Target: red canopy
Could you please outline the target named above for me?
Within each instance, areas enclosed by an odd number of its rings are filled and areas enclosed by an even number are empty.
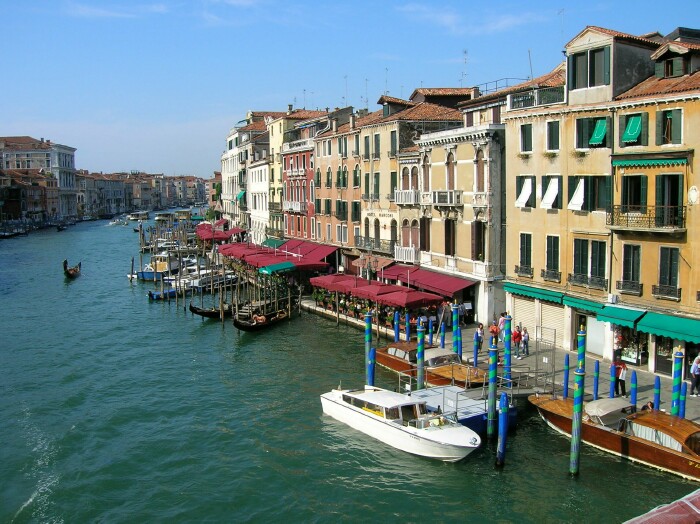
[[[381,295],[394,292],[400,291],[402,287],[387,284],[383,284],[376,282],[374,282],[366,286],[359,287],[350,291],[353,296],[360,298],[368,299],[373,301],[377,301]]]
[[[340,273],[335,274],[313,277],[310,280],[310,284],[313,286],[328,289],[327,285],[328,286],[341,281],[345,280],[354,279],[353,275],[344,274]]]
[[[406,307],[410,308],[417,307],[422,307],[439,303],[443,300],[442,296],[413,289],[403,288],[403,290],[384,294],[378,297],[377,301],[382,304],[397,307]]]
[[[348,293],[353,291],[353,290],[363,286],[369,285],[371,283],[369,281],[363,278],[358,278],[354,279],[350,279],[341,281],[334,283],[326,288],[331,291],[336,291],[344,293]]]

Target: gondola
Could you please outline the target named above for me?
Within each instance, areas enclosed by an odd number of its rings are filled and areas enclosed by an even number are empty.
[[[209,308],[202,308],[195,306],[190,302],[189,306],[189,310],[194,314],[207,318],[212,318],[217,319],[221,318],[221,310],[215,307]],[[223,314],[225,318],[231,317],[233,313],[233,309],[232,304],[224,304]]]
[[[235,327],[242,331],[254,332],[263,330],[290,318],[288,314],[285,310],[279,310],[279,311],[266,314],[254,315],[248,317],[234,316],[233,321]]]
[[[78,265],[71,267],[68,266],[68,261],[64,259],[63,264],[64,273],[65,277],[72,279],[76,278],[80,275],[82,262],[79,262]]]

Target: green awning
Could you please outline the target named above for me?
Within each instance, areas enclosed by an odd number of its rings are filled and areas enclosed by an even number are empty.
[[[285,239],[267,238],[267,239],[263,241],[261,245],[264,246],[270,247],[276,249],[288,241]]]
[[[204,219],[204,217],[200,215],[194,215],[192,216],[191,217],[191,221],[203,221]]]
[[[607,129],[607,122],[605,118],[601,118],[596,121],[596,124],[592,135],[589,141],[589,145],[602,145],[605,137]]]
[[[516,294],[560,304],[562,303],[563,293],[553,291],[545,289],[532,287],[513,283],[504,283],[504,290],[509,293]]]
[[[240,201],[245,195],[245,190],[242,190],[237,194],[236,199]]]
[[[637,324],[637,329],[641,331],[660,336],[664,336],[693,343],[700,343],[700,320],[670,315],[666,315],[652,312],[648,312]]]
[[[635,325],[646,312],[647,311],[636,310],[612,306],[605,306],[597,315],[598,320],[621,326],[632,328],[634,329]]]
[[[659,166],[663,167],[685,165],[688,163],[687,158],[657,158],[653,159],[614,159],[611,164],[615,167],[654,167]]]
[[[634,115],[629,117],[625,130],[622,137],[622,141],[626,143],[632,142],[636,142],[641,132],[642,123],[642,119],[641,115]]]
[[[593,312],[598,313],[604,308],[604,304],[590,301],[585,299],[575,297],[565,296],[563,299],[563,303],[568,306],[574,308]]]
[[[288,261],[273,264],[263,267],[259,268],[259,273],[264,274],[271,275],[277,273],[285,272],[295,270],[296,268],[295,264]]]

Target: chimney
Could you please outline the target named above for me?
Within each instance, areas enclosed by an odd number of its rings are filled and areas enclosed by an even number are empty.
[[[43,137],[40,139],[42,144],[43,142],[44,144],[44,138]]]
[[[350,129],[355,129],[356,121],[356,117],[354,113],[351,113],[349,117],[349,123]]]
[[[288,104],[288,108],[287,113],[288,115],[291,114],[293,108],[293,104]]]
[[[332,130],[334,133],[337,132],[337,128],[338,120],[337,118],[333,118],[331,121],[331,126]]]

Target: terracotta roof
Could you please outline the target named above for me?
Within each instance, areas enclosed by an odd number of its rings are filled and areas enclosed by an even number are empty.
[[[683,76],[670,78],[659,78],[655,76],[650,77],[618,96],[616,100],[646,97],[651,96],[667,95],[686,92],[700,91],[700,70]]]
[[[266,123],[262,120],[257,120],[239,129],[238,131],[266,131],[267,127]]]
[[[0,137],[0,142],[5,141],[5,149],[15,149],[19,150],[26,149],[51,149],[51,141],[44,141],[27,136],[11,136],[9,137]]]
[[[387,122],[396,120],[409,121],[420,121],[433,120],[435,121],[450,120],[462,121],[462,116],[459,110],[427,102],[423,102],[383,118],[382,120]]]
[[[278,118],[286,115],[286,112],[280,111],[251,111],[250,114],[252,118],[262,118],[270,116],[274,118]]]
[[[383,114],[383,110],[381,109],[371,113],[362,117],[357,118],[355,128],[356,129],[382,121]],[[335,134],[344,134],[351,131],[349,122],[339,125]],[[316,136],[333,136],[334,134],[330,128]]]
[[[393,97],[386,95],[382,95],[377,102],[379,104],[389,103],[390,104],[397,104],[409,106],[415,104],[413,102],[395,97]]]
[[[582,34],[588,30],[592,30],[601,33],[611,36],[619,40],[625,40],[640,43],[651,46],[656,47],[660,46],[660,42],[651,39],[633,35],[631,34],[596,26],[586,26],[579,34],[567,43],[565,47],[578,38]]]
[[[297,109],[289,113],[284,113],[280,116],[275,118],[297,119],[300,120],[312,119],[328,115],[329,112],[317,110]]]

